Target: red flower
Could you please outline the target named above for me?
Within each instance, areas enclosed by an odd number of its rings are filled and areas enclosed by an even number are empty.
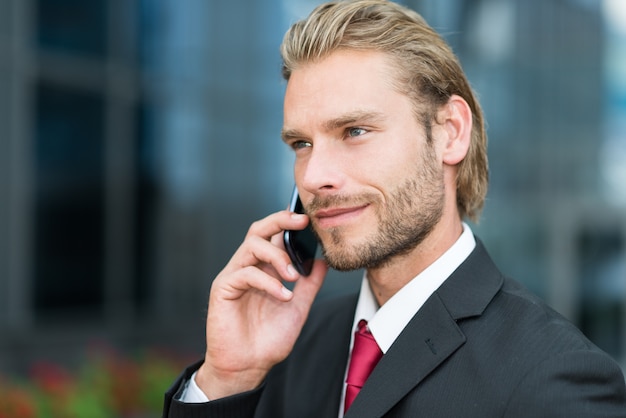
[[[0,397],[0,418],[36,418],[36,410],[33,399],[23,390],[16,388],[4,388],[0,387],[1,392]]]
[[[69,372],[55,364],[46,362],[37,362],[31,368],[30,373],[33,380],[44,392],[53,395],[64,395],[69,392],[73,383],[73,379]]]

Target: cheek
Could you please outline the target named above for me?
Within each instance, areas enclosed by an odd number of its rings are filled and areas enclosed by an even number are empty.
[[[293,171],[294,177],[297,183],[302,179],[306,172],[307,167],[307,163],[305,159],[300,157],[295,157],[294,163],[293,166]]]
[[[296,159],[293,165],[293,174],[296,181],[296,183],[301,176],[302,172],[302,164],[297,161],[299,160]]]
[[[384,185],[390,186],[403,182],[406,178],[414,173],[418,164],[420,164],[419,152],[416,147],[400,145],[394,146],[381,147],[377,152],[370,156],[370,165],[363,175],[371,176],[378,179]]]

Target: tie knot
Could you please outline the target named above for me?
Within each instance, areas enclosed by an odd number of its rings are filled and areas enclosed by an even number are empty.
[[[366,320],[362,319],[358,322],[357,328],[358,332],[363,334],[364,333],[370,333],[369,329],[367,327],[368,322]]]

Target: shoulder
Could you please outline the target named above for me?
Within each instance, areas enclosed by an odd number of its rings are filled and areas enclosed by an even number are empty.
[[[493,296],[480,314],[459,318],[458,323],[468,339],[470,345],[476,344],[480,348],[494,350],[493,356],[514,357],[518,367],[531,366],[555,355],[570,351],[586,351],[605,354],[596,346],[571,322],[553,309],[543,300],[512,279],[503,278],[501,287]]]
[[[573,324],[553,309],[544,301],[516,281],[503,275],[492,260],[481,242],[477,240],[477,248],[460,267],[446,282],[438,292],[453,318],[472,335],[481,335],[485,342],[493,340],[512,348],[521,347],[532,352],[558,352],[569,349],[584,349],[599,350]]]
[[[508,380],[510,384],[505,416],[527,416],[530,405],[547,416],[585,417],[605,413],[609,416],[626,416],[626,389],[622,370],[614,360],[594,344],[573,324],[520,284],[510,279],[504,279],[503,285],[482,315],[482,319],[472,324],[471,320],[467,323],[468,341],[472,338],[484,338],[482,343],[477,343],[487,354],[491,361],[497,362],[507,374],[501,381]]]
[[[527,416],[529,405],[546,416],[586,417],[597,416],[626,417],[626,387],[623,375],[618,365],[608,355],[592,346],[579,349],[567,349],[552,352],[528,368],[512,392],[507,403],[505,417],[518,417]]]
[[[623,416],[626,412],[626,391],[623,372],[613,359],[590,341],[574,324],[550,307],[547,303],[514,280],[504,276],[490,259],[485,249],[479,243],[477,250],[459,270],[442,295],[449,310],[467,339],[465,345],[457,354],[456,367],[460,370],[468,369],[467,374],[473,376],[473,381],[500,395],[508,416],[528,416],[530,405],[540,405],[547,411],[568,411],[555,416],[590,416],[585,408],[594,407],[601,411],[615,407],[608,416]],[[467,364],[474,365],[470,371]]]
[[[505,279],[502,287],[492,302],[490,308],[494,311],[491,315],[497,315],[500,322],[506,327],[519,334],[526,343],[525,345],[541,348],[544,352],[557,353],[570,350],[581,350],[600,351],[574,324],[553,309],[543,300],[512,279]]]

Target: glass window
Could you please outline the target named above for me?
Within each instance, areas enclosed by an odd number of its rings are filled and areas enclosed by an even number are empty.
[[[12,3],[9,1],[0,1],[0,42],[5,40],[1,38],[10,36],[12,28],[12,18],[11,20],[12,14]]]
[[[154,125],[150,123],[152,110],[150,105],[142,103],[136,109],[137,129],[135,133],[134,148],[135,159],[134,164],[136,182],[134,195],[136,200],[134,207],[135,243],[134,253],[135,257],[132,294],[135,302],[140,309],[146,307],[153,290],[152,281],[157,274],[155,270],[155,239],[157,226],[156,211],[160,189],[156,148],[156,137],[153,131]]]
[[[37,38],[38,44],[41,48],[93,55],[102,56],[106,53],[106,41],[107,37],[106,24],[107,9],[105,0],[92,0],[88,1],[78,0],[37,0],[36,4],[37,18]]]
[[[41,84],[37,88],[36,104],[35,159],[35,256],[34,264],[36,314],[48,314],[63,310],[71,312],[73,308],[100,308],[102,304],[104,223],[103,178],[103,102],[101,97],[88,93]]]

